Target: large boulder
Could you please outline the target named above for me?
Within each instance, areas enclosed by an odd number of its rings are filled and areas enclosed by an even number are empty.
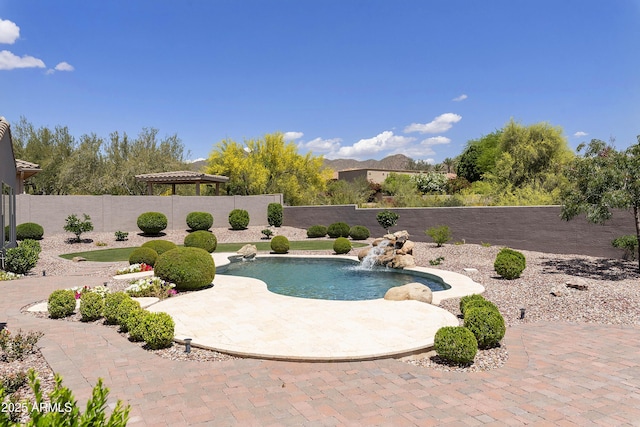
[[[358,256],[359,261],[361,261],[368,255],[372,248],[364,248],[359,251],[357,256]]]
[[[406,240],[402,246],[402,247],[396,250],[396,253],[402,255],[411,255],[415,246],[414,242],[410,240]]]
[[[254,245],[250,244],[246,244],[236,252],[241,255],[242,255],[243,258],[250,259],[255,257],[257,253],[257,247]]]
[[[432,291],[428,286],[418,283],[410,283],[408,284],[391,288],[387,291],[384,297],[385,300],[399,301],[408,300],[414,300],[432,304]]]
[[[392,260],[388,265],[389,267],[394,268],[404,268],[415,267],[416,265],[414,257],[411,255],[395,255]]]

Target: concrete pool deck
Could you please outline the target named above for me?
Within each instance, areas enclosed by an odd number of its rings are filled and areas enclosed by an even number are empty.
[[[162,311],[171,315],[176,323],[175,332],[176,339],[192,338],[192,345],[240,356],[282,360],[330,361],[350,361],[402,356],[427,350],[433,346],[434,335],[440,327],[458,325],[458,320],[453,314],[436,306],[415,301],[389,301],[382,299],[359,301],[334,301],[289,297],[270,292],[264,282],[255,279],[217,274],[211,288],[164,300],[149,307],[149,311]],[[434,293],[434,303],[439,303],[442,299],[483,292],[484,288],[467,277],[456,273],[417,267],[415,270],[439,275],[453,288]],[[230,253],[214,253],[216,266],[228,265]]]

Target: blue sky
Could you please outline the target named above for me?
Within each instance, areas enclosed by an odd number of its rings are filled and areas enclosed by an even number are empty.
[[[240,142],[279,130],[298,145],[300,151],[332,158],[378,159],[401,152],[417,160],[439,161],[460,154],[467,142],[501,128],[512,118],[526,125],[543,121],[562,127],[571,147],[595,137],[607,141],[614,136],[619,149],[636,142],[640,127],[640,0],[435,1],[425,0],[382,1],[326,0],[135,0],[85,1],[0,0],[0,114],[15,123],[23,115],[36,126],[68,126],[74,137],[93,132],[105,138],[115,130],[135,136],[145,127],[158,128],[160,136],[178,134],[192,158],[207,157],[217,142],[227,137]]]

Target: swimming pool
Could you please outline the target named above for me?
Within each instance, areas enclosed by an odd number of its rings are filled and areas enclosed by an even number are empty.
[[[219,268],[217,272],[221,274],[255,278],[264,281],[270,291],[278,294],[304,298],[332,300],[347,300],[352,301],[382,298],[389,288],[415,282],[426,284],[433,292],[451,288],[443,280],[436,276],[421,272],[380,268],[370,270],[361,268],[359,262],[347,259],[275,257],[260,257],[250,261],[233,262]]]

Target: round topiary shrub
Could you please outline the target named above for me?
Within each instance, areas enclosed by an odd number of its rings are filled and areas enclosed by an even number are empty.
[[[150,349],[158,349],[170,346],[173,340],[174,336],[175,323],[169,314],[162,312],[153,312],[146,315],[142,320],[142,338]]]
[[[333,249],[336,254],[344,254],[348,253],[351,249],[351,243],[347,238],[343,237],[338,237],[335,241],[333,245]]]
[[[503,248],[497,255],[494,264],[494,268],[497,274],[506,279],[510,280],[519,278],[522,272],[526,267],[526,261],[524,255],[517,251],[507,248]]]
[[[460,300],[459,306],[461,314],[464,315],[467,305],[473,301],[485,301],[485,299],[482,295],[478,294],[473,294],[471,295],[467,295],[462,297]]]
[[[284,254],[288,252],[290,247],[289,240],[284,236],[275,236],[271,241],[270,245],[273,252],[277,254]]]
[[[141,245],[141,247],[153,249],[158,255],[158,256],[170,250],[177,248],[176,244],[170,241],[166,240],[156,239],[158,240],[151,240]]]
[[[87,322],[96,320],[102,317],[104,306],[104,299],[99,293],[95,292],[83,292],[80,299],[80,305],[79,309],[81,316],[81,320]]]
[[[43,227],[36,223],[28,222],[16,226],[16,239],[19,240],[31,239],[34,240],[41,240],[43,236],[44,232]]]
[[[48,310],[50,317],[55,319],[69,316],[73,314],[76,307],[75,291],[70,290],[56,290],[51,293],[48,299]]]
[[[26,274],[35,267],[38,261],[40,252],[40,246],[38,242],[34,240],[28,239],[21,242],[18,246],[7,250],[5,256],[5,270],[17,274]]]
[[[155,275],[163,280],[176,284],[176,290],[197,290],[205,287],[211,284],[215,276],[216,269],[212,256],[204,249],[192,247],[178,247],[159,256],[154,267],[154,271]]]
[[[120,331],[124,332],[128,331],[128,320],[131,314],[136,310],[142,310],[139,302],[134,300],[131,298],[127,298],[122,300],[116,309],[116,322],[120,327]]]
[[[370,237],[370,233],[369,229],[363,226],[354,226],[350,228],[349,232],[349,236],[354,240],[365,240]]]
[[[337,222],[330,225],[327,229],[327,234],[332,238],[345,237],[349,237],[350,226],[343,222]]]
[[[217,240],[215,235],[209,231],[199,230],[200,231],[195,231],[187,235],[184,240],[184,247],[195,247],[203,249],[210,253],[214,252],[217,246]]]
[[[158,253],[154,250],[148,247],[139,247],[134,249],[131,253],[129,257],[129,264],[139,264],[143,263],[152,266],[154,265],[158,257]]]
[[[268,206],[267,213],[268,225],[275,227],[281,227],[283,220],[283,206],[279,203],[270,203]]]
[[[468,302],[465,307],[465,311],[462,313],[463,317],[471,310],[475,308],[481,308],[479,307],[488,308],[494,310],[498,312],[499,312],[499,310],[497,306],[492,302],[488,300],[483,300],[475,299]]]
[[[147,212],[140,215],[137,219],[137,225],[140,230],[146,235],[157,235],[165,229],[166,229],[168,223],[167,218],[163,213],[157,212]]]
[[[229,214],[228,220],[230,225],[233,230],[242,230],[246,229],[250,221],[249,214],[246,210],[240,209],[233,209]]]
[[[103,315],[105,319],[108,324],[118,324],[118,310],[119,306],[124,300],[131,299],[129,295],[124,292],[114,292],[106,295],[104,299],[104,304]]]
[[[309,227],[307,230],[307,237],[310,238],[318,238],[325,237],[327,234],[327,227],[322,225],[316,225]]]
[[[474,335],[469,329],[461,326],[447,326],[439,329],[436,333],[434,339],[434,348],[439,357],[447,361],[455,364],[464,365],[472,363],[477,352],[478,348],[478,344]]]
[[[151,313],[141,308],[134,308],[129,314],[126,321],[125,325],[129,335],[130,340],[136,342],[143,341],[144,327],[144,319]]]
[[[213,217],[210,213],[206,212],[199,212],[195,211],[188,214],[186,218],[186,222],[189,229],[194,231],[203,230],[209,230],[212,226],[214,221]]]
[[[494,347],[498,345],[500,341],[504,336],[506,331],[504,319],[498,310],[486,307],[476,307],[474,308],[468,308],[465,314],[464,321],[464,326],[472,332],[478,343],[478,348],[484,349]]]

